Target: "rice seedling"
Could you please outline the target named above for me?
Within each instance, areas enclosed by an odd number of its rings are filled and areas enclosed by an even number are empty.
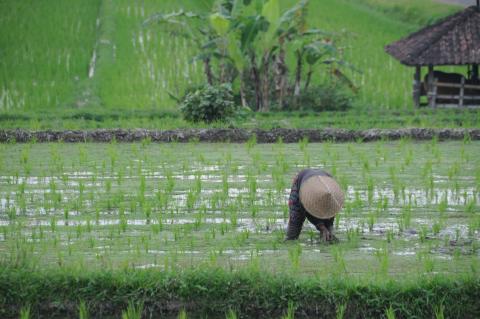
[[[293,270],[298,270],[298,269],[300,266],[300,260],[302,252],[302,247],[298,244],[289,248],[288,253],[288,254]]]
[[[78,306],[79,319],[89,319],[89,313],[88,308],[85,302],[86,301],[81,300]]]
[[[238,318],[234,310],[230,309],[229,310],[226,315],[225,318],[228,319],[236,319]]]
[[[182,309],[179,313],[177,317],[177,319],[187,319],[188,317],[186,312],[185,309]]]
[[[295,317],[295,312],[296,308],[294,302],[290,300],[289,302],[288,300],[288,304],[287,313],[281,318],[284,319],[294,319]]]
[[[387,246],[383,246],[383,247],[376,251],[375,254],[376,257],[379,262],[379,274],[383,275],[384,276],[388,275],[389,265],[389,251]]]
[[[285,230],[288,220],[288,182],[298,171],[304,156],[298,144],[279,143],[271,147],[238,148],[227,144],[173,144],[164,149],[153,143],[142,146],[119,143],[105,146],[94,144],[60,144],[50,145],[32,144],[29,148],[30,157],[38,154],[38,160],[29,159],[30,172],[25,172],[20,160],[25,145],[4,145],[3,164],[0,169],[0,259],[5,262],[20,265],[35,264],[40,270],[50,267],[96,269],[124,269],[158,267],[162,269],[179,271],[204,265],[235,271],[243,267],[325,278],[335,274],[342,281],[345,275],[362,278],[408,278],[414,274],[453,274],[460,271],[471,274],[475,272],[475,257],[479,247],[477,233],[480,226],[476,212],[477,200],[475,175],[478,169],[478,143],[474,140],[463,149],[468,160],[457,173],[456,184],[447,182],[450,164],[458,161],[463,142],[438,142],[440,161],[432,160],[431,143],[405,143],[403,152],[398,153],[399,142],[342,145],[305,143],[312,162],[329,169],[332,161],[336,161],[336,172],[346,195],[345,206],[335,220],[335,232],[340,241],[337,245],[321,246],[317,232],[307,221],[298,242],[284,244]],[[412,162],[403,172],[399,169],[412,149],[414,156]],[[435,187],[425,192],[425,180],[432,175]],[[373,158],[378,153],[391,155],[375,164]],[[446,252],[452,256],[453,261],[436,257]],[[81,151],[87,155],[82,165],[78,155]],[[324,272],[318,273],[319,261],[325,264]],[[118,154],[113,164],[107,152]],[[116,178],[119,173],[124,175],[121,184]],[[370,170],[364,170],[366,160]],[[426,177],[421,176],[426,166]]]
[[[131,301],[129,301],[127,309],[124,311],[122,311],[122,319],[141,319],[143,310],[143,303],[135,304]]]
[[[30,306],[25,306],[20,309],[20,314],[19,318],[22,319],[30,319]]]
[[[385,315],[387,319],[394,319],[396,318],[394,309],[393,309],[391,305],[390,306],[390,307],[385,310]]]
[[[341,303],[343,304],[339,304],[336,310],[336,313],[335,318],[338,319],[344,319],[345,317],[345,313],[347,308],[347,304],[345,303]]]
[[[434,306],[434,314],[436,319],[443,319],[445,318],[444,314],[445,306],[442,304]]]

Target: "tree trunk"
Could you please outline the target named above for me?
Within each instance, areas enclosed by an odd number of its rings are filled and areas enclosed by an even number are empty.
[[[269,109],[269,80],[270,54],[266,53],[263,58],[263,65],[262,88],[262,111],[268,111]]]
[[[206,58],[203,60],[204,64],[204,70],[207,80],[207,82],[209,85],[213,85],[214,78],[213,77],[212,71],[211,69],[210,58]]]
[[[240,95],[241,99],[242,107],[248,107],[245,94],[244,82],[242,78],[240,78]]]
[[[285,57],[286,53],[283,47],[283,41],[280,41],[280,47],[278,55],[276,59],[275,66],[275,92],[277,101],[279,106],[283,109],[284,105],[284,98],[286,89],[287,79],[286,80],[287,69],[285,61]]]
[[[256,111],[259,111],[262,107],[261,85],[261,81],[258,68],[257,69],[255,55],[253,54],[251,55],[251,59],[252,69],[251,69],[254,85],[255,96],[256,104]]]
[[[304,91],[306,91],[308,89],[311,82],[311,80],[313,73],[313,68],[310,64],[309,69],[307,74],[306,83],[305,81]]]
[[[301,80],[302,66],[303,68],[302,62],[303,54],[297,52],[297,63],[295,80],[294,95],[295,105],[297,109],[299,107],[301,88]]]
[[[301,90],[301,86],[300,88],[301,83],[301,79],[302,67],[303,67],[302,62],[303,54],[297,52],[296,57],[297,55],[297,63],[296,70],[295,83],[294,96],[298,97],[299,95],[300,97]]]

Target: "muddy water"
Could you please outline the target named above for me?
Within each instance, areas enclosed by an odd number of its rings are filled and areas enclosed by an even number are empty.
[[[447,272],[456,269],[470,269],[479,257],[480,225],[479,206],[480,158],[480,142],[415,143],[407,140],[393,143],[378,142],[369,144],[249,145],[224,144],[216,145],[194,144],[171,145],[105,144],[66,145],[62,144],[4,145],[0,157],[0,256],[5,259],[16,255],[22,247],[31,252],[31,259],[46,264],[65,263],[115,267],[128,264],[136,268],[158,268],[185,267],[200,263],[212,263],[228,267],[257,264],[275,271],[292,268],[314,273],[320,261],[333,273],[341,265],[347,265],[345,271],[353,273],[370,273],[386,255],[390,258],[388,273],[399,274],[415,270],[430,271],[432,260],[438,271]],[[347,203],[335,222],[336,234],[340,241],[338,245],[323,245],[312,225],[306,224],[298,243],[282,243],[288,219],[289,184],[295,173],[305,167],[323,168],[331,172],[343,186]]]

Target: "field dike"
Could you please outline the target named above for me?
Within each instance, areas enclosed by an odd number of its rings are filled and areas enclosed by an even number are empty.
[[[382,318],[389,307],[394,311],[396,318],[432,318],[440,312],[447,318],[478,318],[480,311],[478,300],[480,284],[479,279],[427,277],[414,281],[360,282],[350,278],[334,278],[324,281],[284,275],[273,276],[253,270],[231,272],[215,269],[199,269],[174,273],[151,271],[128,271],[87,273],[78,271],[55,270],[41,271],[7,267],[0,271],[0,317],[5,318],[17,318],[20,308],[28,307],[35,318],[73,318],[78,316],[78,305],[82,301],[86,304],[88,313],[93,314],[92,318],[119,318],[121,311],[126,309],[129,302],[143,305],[143,318],[175,318],[180,311],[185,311],[189,318],[225,318],[226,313],[233,312],[237,315],[226,318],[279,318],[292,307],[296,318],[335,318],[341,312],[344,318]]]
[[[226,142],[243,143],[255,137],[258,143],[274,143],[281,139],[285,143],[296,143],[305,138],[310,142],[321,142],[325,141],[346,142],[358,141],[367,142],[381,140],[397,140],[401,139],[422,140],[431,140],[435,138],[442,140],[461,140],[465,139],[480,140],[480,129],[439,129],[419,128],[354,130],[330,128],[322,129],[289,129],[280,128],[271,130],[253,129],[192,129],[158,130],[136,129],[131,130],[119,129],[77,130],[56,131],[52,130],[34,131],[20,129],[14,130],[0,130],[0,143],[8,143],[15,142],[19,143],[36,142],[42,143],[63,141],[68,143],[87,142],[135,142],[147,139],[153,142],[187,142],[194,141],[215,143],[220,142]]]

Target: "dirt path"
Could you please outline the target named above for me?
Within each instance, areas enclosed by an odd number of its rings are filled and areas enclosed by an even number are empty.
[[[22,143],[35,141],[40,142],[55,142],[60,141],[72,143],[79,142],[110,142],[114,140],[120,142],[135,142],[149,139],[154,142],[188,142],[194,140],[202,142],[236,142],[241,143],[245,142],[255,135],[258,143],[274,143],[280,138],[286,143],[295,143],[306,137],[311,142],[336,141],[334,142],[373,141],[382,139],[395,140],[406,138],[417,140],[429,140],[436,137],[441,140],[463,140],[467,135],[472,140],[480,140],[480,129],[433,129],[421,128],[399,129],[382,129],[354,130],[327,128],[325,129],[282,129],[264,130],[256,129],[252,130],[240,129],[184,129],[160,131],[140,129],[133,130],[109,129],[77,131],[60,131],[0,130],[0,143],[6,143],[17,142]]]
[[[465,6],[465,7],[475,5],[476,3],[476,1],[474,0],[437,0],[438,2],[442,2],[451,4],[455,4]]]

